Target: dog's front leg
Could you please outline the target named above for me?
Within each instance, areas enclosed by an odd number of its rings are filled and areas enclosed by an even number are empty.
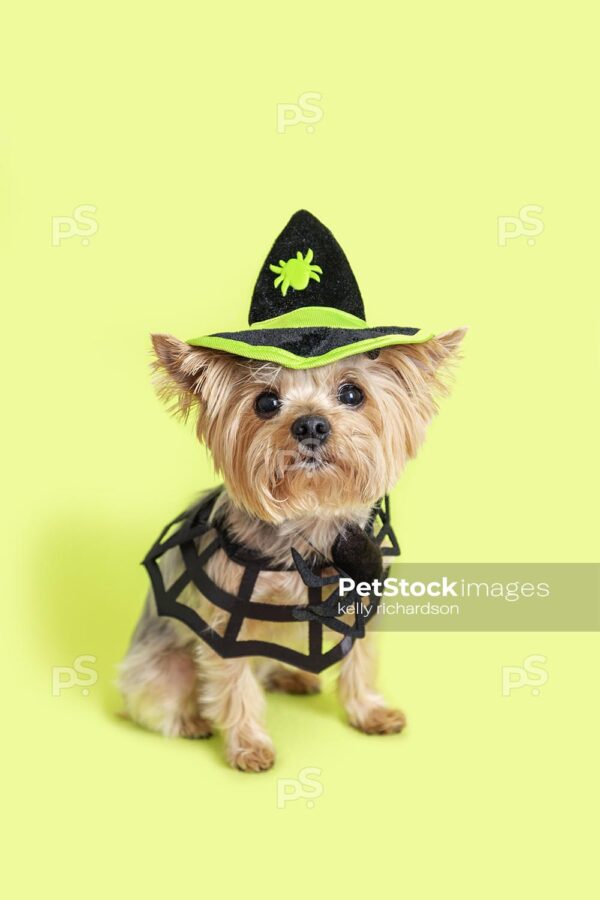
[[[274,746],[264,727],[265,701],[264,695],[248,661],[244,659],[223,659],[211,651],[205,652],[203,647],[200,660],[201,680],[200,704],[204,716],[213,722],[224,734],[227,758],[231,765],[242,770],[256,772],[271,768],[275,759]]]
[[[373,636],[368,634],[364,638],[357,640],[352,649],[342,662],[338,685],[340,697],[352,726],[368,734],[390,734],[400,732],[406,723],[405,715],[400,711],[387,706],[384,699],[375,689],[376,669],[376,655]]]

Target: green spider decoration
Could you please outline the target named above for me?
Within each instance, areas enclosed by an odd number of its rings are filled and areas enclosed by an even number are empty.
[[[322,269],[316,265],[312,265],[313,253],[312,249],[308,249],[305,258],[299,250],[294,258],[279,261],[279,266],[269,265],[270,270],[279,276],[274,280],[274,288],[281,286],[282,295],[285,297],[290,286],[296,290],[304,290],[312,279],[319,282]]]

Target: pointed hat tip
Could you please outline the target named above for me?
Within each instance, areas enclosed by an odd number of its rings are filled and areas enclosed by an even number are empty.
[[[296,211],[291,217],[290,222],[299,220],[304,220],[308,222],[315,222],[319,224],[323,224],[317,218],[315,215],[303,208]]]

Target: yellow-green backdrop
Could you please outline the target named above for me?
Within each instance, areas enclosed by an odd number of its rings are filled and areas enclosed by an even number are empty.
[[[11,848],[2,870],[10,896],[72,897],[214,895],[303,897],[333,891],[359,896],[384,890],[410,897],[592,897],[590,798],[597,731],[597,639],[591,634],[391,634],[383,639],[382,687],[409,714],[409,729],[398,738],[368,738],[346,727],[330,689],[318,698],[270,698],[267,717],[280,754],[274,771],[253,778],[227,769],[219,742],[168,742],[120,720],[114,672],[142,603],[146,580],[138,562],[162,524],[215,476],[189,430],[169,419],[152,393],[147,365],[151,330],[185,337],[242,324],[254,279],[270,242],[295,208],[307,207],[335,231],[352,262],[372,321],[443,328],[471,326],[456,387],[394,495],[398,531],[407,561],[591,561],[598,551],[593,465],[597,458],[597,160],[595,3],[520,2],[235,4],[64,2],[22,2],[4,10],[0,47],[2,382],[3,527],[3,816]],[[538,695],[524,689],[503,697],[500,671],[534,653],[547,658],[548,681]],[[320,796],[277,805],[278,782],[308,767],[319,769]],[[92,655],[96,682],[52,693],[52,672]]]

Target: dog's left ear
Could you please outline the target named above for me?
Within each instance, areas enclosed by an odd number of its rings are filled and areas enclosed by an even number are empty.
[[[427,408],[437,395],[445,395],[448,391],[448,375],[454,363],[458,361],[460,345],[468,329],[464,327],[443,333],[422,343],[398,345],[381,349],[380,362],[389,368],[402,385],[405,393],[415,401],[422,400]]]
[[[446,354],[451,356],[456,355],[463,339],[468,331],[468,327],[464,326],[441,334],[434,339],[437,342],[443,347]]]
[[[391,367],[411,391],[417,386],[418,382],[430,382],[442,387],[441,377],[446,369],[459,359],[459,347],[468,329],[464,327],[443,333],[422,343],[398,345],[382,349],[380,356],[381,362]]]
[[[420,344],[406,345],[407,350],[417,366],[426,374],[435,377],[437,373],[447,365],[457,361],[459,357],[459,348],[468,329],[463,327],[445,332]]]

